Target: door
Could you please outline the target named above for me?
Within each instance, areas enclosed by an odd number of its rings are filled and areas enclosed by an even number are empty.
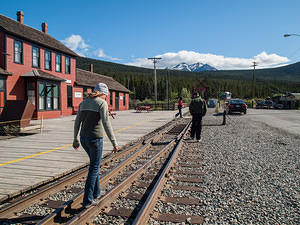
[[[5,103],[5,85],[6,87],[5,83],[5,79],[0,77],[0,115],[2,111]]]
[[[73,86],[69,85],[67,87],[67,107],[69,108],[73,107],[73,92],[72,87]]]
[[[116,91],[115,94],[115,111],[118,111],[119,109],[119,92]]]

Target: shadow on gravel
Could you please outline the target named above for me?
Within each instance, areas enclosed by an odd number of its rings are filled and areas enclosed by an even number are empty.
[[[213,114],[213,116],[223,116],[223,113],[215,113],[217,114]]]

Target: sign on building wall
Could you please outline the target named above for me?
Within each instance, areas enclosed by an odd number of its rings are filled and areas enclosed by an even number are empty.
[[[80,92],[75,92],[74,95],[75,98],[81,98],[82,97],[82,93]]]
[[[123,96],[120,96],[120,100],[123,100]]]

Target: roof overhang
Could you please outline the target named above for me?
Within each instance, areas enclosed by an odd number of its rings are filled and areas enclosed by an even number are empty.
[[[61,82],[66,81],[66,80],[59,77],[53,75],[44,71],[35,69],[31,71],[21,75],[21,77],[27,77],[40,78],[44,79],[57,81]]]
[[[13,73],[7,71],[1,68],[0,69],[0,75],[2,75],[11,76]]]

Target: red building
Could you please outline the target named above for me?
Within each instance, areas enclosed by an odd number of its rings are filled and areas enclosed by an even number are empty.
[[[93,87],[100,82],[107,84],[109,90],[109,94],[106,100],[108,104],[109,109],[118,111],[119,110],[129,110],[129,90],[119,83],[113,79],[113,78],[98,74],[93,72],[93,67],[91,64],[91,71],[82,70],[77,68],[76,71],[76,79],[74,89],[79,92],[77,95],[80,96],[82,91],[82,96],[85,97],[87,93],[91,92]],[[77,106],[82,99],[78,97],[78,99],[76,98],[76,91],[75,94],[75,102]]]
[[[28,100],[35,105],[34,118],[56,118],[62,116],[71,115],[77,110],[79,103],[83,100],[85,92],[90,92],[97,82],[101,82],[106,83],[111,91],[111,98],[109,95],[107,101],[112,110],[127,110],[129,103],[129,90],[111,78],[83,70],[76,69],[76,60],[77,54],[52,37],[47,32],[47,24],[42,22],[42,31],[24,25],[24,14],[20,10],[17,14],[17,21],[11,19],[0,14],[0,113],[4,107],[7,100]]]

